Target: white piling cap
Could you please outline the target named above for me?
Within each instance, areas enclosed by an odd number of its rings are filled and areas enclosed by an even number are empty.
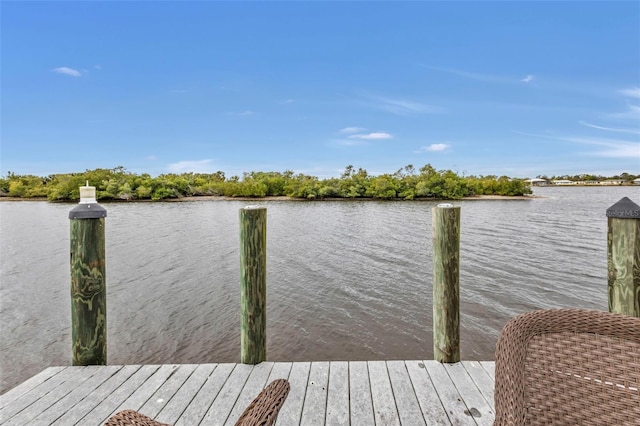
[[[89,186],[89,182],[86,180],[86,185],[79,187],[80,193],[80,204],[93,204],[97,203],[96,196],[96,188],[92,186]]]

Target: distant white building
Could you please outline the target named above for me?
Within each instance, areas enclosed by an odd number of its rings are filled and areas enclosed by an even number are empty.
[[[633,180],[633,184],[636,185],[640,185],[640,178],[637,178]]]
[[[549,183],[547,179],[534,178],[526,180],[526,182],[530,183],[533,186],[545,186]]]
[[[552,183],[554,185],[575,185],[576,183],[576,182],[569,180],[563,179],[559,179],[561,180],[553,180]]]

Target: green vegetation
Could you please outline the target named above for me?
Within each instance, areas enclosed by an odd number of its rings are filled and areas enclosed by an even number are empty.
[[[516,196],[532,193],[529,184],[523,180],[492,176],[477,176],[461,177],[451,170],[438,171],[428,164],[416,171],[411,164],[393,173],[376,176],[369,175],[366,170],[349,165],[339,178],[320,179],[302,174],[295,174],[291,171],[279,172],[252,172],[228,178],[220,171],[210,174],[198,173],[166,174],[155,177],[146,174],[138,175],[130,173],[123,168],[87,170],[83,173],[59,174],[42,177],[27,175],[19,175],[9,172],[6,178],[0,178],[0,196],[25,198],[44,197],[51,201],[79,200],[79,188],[87,181],[96,188],[98,200],[158,200],[196,196],[258,197],[283,196],[300,199],[347,198],[402,199],[410,200],[423,198],[452,199],[478,195],[493,195]]]

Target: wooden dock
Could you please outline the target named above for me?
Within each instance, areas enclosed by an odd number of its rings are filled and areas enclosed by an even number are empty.
[[[435,361],[334,361],[330,362],[265,362],[257,365],[233,364],[93,366],[79,367],[51,367],[0,396],[0,425],[100,425],[114,413],[123,409],[134,409],[163,422],[180,426],[233,424],[244,409],[266,384],[277,378],[287,378],[291,385],[291,391],[278,417],[278,425],[449,425],[492,425],[494,420],[494,361],[465,361],[454,364],[441,364]]]

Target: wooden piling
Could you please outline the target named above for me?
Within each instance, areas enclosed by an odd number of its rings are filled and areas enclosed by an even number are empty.
[[[636,317],[640,317],[640,206],[625,197],[607,210],[608,224],[607,242],[608,250],[608,297],[609,311]]]
[[[432,208],[433,263],[433,334],[434,360],[445,363],[460,362],[459,303],[460,221],[460,207],[455,207],[450,204],[442,204]]]
[[[266,227],[267,209],[255,206],[248,206],[240,210],[240,252],[241,286],[241,362],[247,364],[257,364],[266,360]]]
[[[92,198],[86,199],[81,199],[81,203],[69,212],[70,224],[70,256],[72,335],[72,362],[73,366],[98,365],[107,365],[107,327],[106,289],[105,248],[105,224],[106,210],[95,202],[95,187]],[[93,187],[81,187],[81,194],[83,188]]]

